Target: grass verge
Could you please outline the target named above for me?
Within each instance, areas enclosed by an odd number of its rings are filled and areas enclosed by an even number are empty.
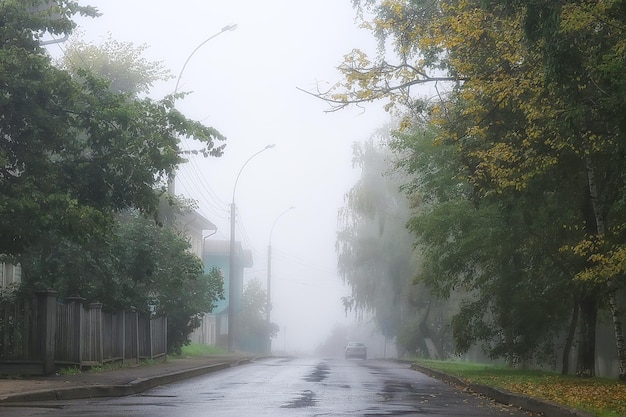
[[[470,363],[455,361],[436,361],[419,359],[414,362],[426,367],[437,370],[459,377],[465,381],[500,388],[510,392],[522,394],[551,401],[560,404],[587,411],[599,417],[626,417],[626,383],[604,378],[583,378],[542,371],[512,369],[507,367],[494,365]]]
[[[211,355],[228,353],[226,351],[217,347],[213,346],[192,343],[188,345],[182,347],[181,355],[177,356],[171,355],[174,357],[189,357]]]

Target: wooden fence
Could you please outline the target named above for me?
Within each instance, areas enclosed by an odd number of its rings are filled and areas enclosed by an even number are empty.
[[[132,310],[113,313],[104,312],[100,303],[85,304],[85,300],[78,297],[70,298],[63,304],[57,303],[57,293],[53,291],[43,291],[37,293],[32,303],[14,302],[3,301],[0,305],[0,374],[50,374],[59,366],[100,366],[109,362],[120,362],[124,364],[135,364],[144,359],[152,359],[165,358],[167,350],[167,317],[147,317]]]

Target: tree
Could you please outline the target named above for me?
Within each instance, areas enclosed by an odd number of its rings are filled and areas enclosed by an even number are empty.
[[[277,324],[267,322],[267,294],[262,285],[260,280],[255,278],[246,283],[242,296],[242,303],[241,310],[237,313],[238,333],[237,341],[238,339],[242,347],[245,350],[253,352],[265,352],[268,341],[277,336],[279,329]]]
[[[201,261],[187,251],[189,243],[171,229],[158,227],[160,206],[164,199],[175,203],[166,193],[166,183],[178,164],[184,161],[178,144],[180,136],[192,137],[204,143],[205,155],[220,156],[223,148],[215,143],[224,139],[216,130],[186,118],[174,108],[174,96],[158,101],[139,97],[139,93],[146,93],[154,77],[161,76],[160,67],[139,58],[142,49],[113,42],[101,49],[85,46],[72,49],[74,59],[81,53],[90,53],[92,68],[85,68],[69,58],[63,68],[55,67],[38,42],[44,32],[69,35],[74,27],[71,17],[78,13],[96,16],[95,9],[80,7],[73,1],[35,1],[28,2],[7,1],[0,4],[0,80],[4,93],[0,99],[2,108],[0,160],[0,251],[23,265],[24,290],[56,287],[61,296],[76,295],[104,303],[108,309],[134,306],[146,314],[152,304],[158,313],[169,315],[168,351],[178,351],[198,322],[198,314],[210,311],[222,292],[221,276],[217,270],[204,276]]]
[[[532,45],[524,38],[522,9],[507,10],[505,6],[492,4],[485,8],[469,3],[460,3],[449,8],[451,21],[464,21],[463,25],[443,27],[452,30],[442,44],[448,49],[453,66],[466,81],[456,89],[455,111],[450,112],[450,102],[440,108],[440,125],[444,126],[445,136],[466,148],[470,167],[469,179],[485,194],[511,189],[524,193],[536,182],[549,183],[549,176],[557,174],[567,178],[567,188],[573,193],[561,200],[564,210],[579,206],[579,212],[566,224],[572,230],[580,228],[586,231],[585,237],[574,231],[571,236],[579,235],[575,244],[568,238],[562,242],[562,250],[570,249],[585,261],[572,275],[580,281],[579,304],[581,316],[581,333],[579,349],[578,374],[594,375],[595,322],[600,301],[607,299],[611,308],[620,363],[620,375],[624,374],[626,362],[620,318],[615,296],[618,280],[623,278],[623,267],[619,266],[624,242],[621,232],[624,224],[618,190],[623,189],[624,153],[622,141],[616,140],[620,135],[621,117],[607,118],[615,110],[607,105],[606,92],[615,90],[611,80],[598,75],[596,58],[581,66],[599,47],[606,54],[605,29],[589,31],[594,25],[590,21],[580,33],[566,29],[555,38],[563,37],[555,44],[562,48],[556,67],[566,67],[559,77],[554,77],[555,71],[541,71],[551,48],[540,43]],[[557,10],[556,16],[568,22],[579,21],[578,13],[585,13],[586,6],[572,6]],[[601,28],[605,22],[601,19],[596,22]],[[470,49],[471,44],[480,51]],[[579,41],[586,46],[580,49]]]
[[[554,343],[562,334],[563,323],[570,313],[573,295],[569,287],[571,271],[565,268],[566,260],[558,251],[559,239],[563,232],[557,219],[563,215],[555,197],[539,202],[545,197],[540,188],[522,197],[511,194],[477,198],[474,188],[467,182],[464,165],[458,147],[452,143],[435,143],[438,133],[432,125],[425,124],[403,134],[396,134],[391,144],[396,153],[403,156],[399,164],[411,180],[404,188],[412,197],[413,211],[407,227],[416,238],[415,249],[421,253],[422,261],[416,280],[428,286],[434,294],[449,300],[449,304],[457,304],[460,308],[448,310],[458,353],[465,353],[475,344],[480,343],[491,358],[506,358],[512,364],[554,361]],[[537,213],[537,205],[545,208]]]
[[[213,310],[217,301],[223,298],[223,277],[217,268],[204,275],[202,261],[190,252],[190,245],[186,237],[172,228],[163,227],[134,211],[129,211],[118,215],[114,234],[105,242],[98,242],[92,245],[76,245],[64,239],[49,246],[50,252],[46,253],[47,259],[42,261],[42,253],[36,250],[22,254],[19,258],[23,273],[22,291],[30,297],[35,290],[53,288],[58,291],[61,300],[71,296],[80,296],[90,301],[102,302],[107,311],[118,311],[133,307],[143,314],[168,315],[168,352],[179,352],[181,347],[187,343],[189,334],[199,325],[200,315]],[[47,273],[40,272],[44,266]]]
[[[445,63],[445,52],[436,42],[430,40],[433,33],[431,29],[437,25],[444,14],[444,2],[428,0],[395,0],[387,1],[365,0],[352,0],[353,4],[361,18],[367,15],[374,15],[373,21],[363,21],[361,26],[370,30],[379,42],[379,56],[371,57],[359,49],[354,49],[344,56],[344,60],[338,68],[343,75],[343,79],[326,91],[308,92],[332,105],[329,111],[337,111],[349,105],[378,100],[387,101],[385,108],[389,110],[398,105],[403,106],[410,110],[416,104],[414,92],[417,86],[429,84],[441,85],[461,80],[453,73],[447,73],[450,67]],[[398,58],[397,62],[390,62],[386,49],[389,45]]]
[[[93,296],[112,307],[124,308],[130,305],[136,306],[141,312],[148,312],[150,306],[154,306],[154,314],[168,316],[168,352],[179,353],[182,346],[188,344],[188,337],[194,329],[198,327],[202,315],[213,310],[218,300],[223,299],[223,276],[218,269],[211,270],[208,274],[204,274],[202,261],[190,251],[190,244],[185,236],[171,228],[161,227],[157,225],[150,219],[132,213],[120,222],[119,230],[110,254],[114,269],[110,277],[102,281],[102,287]]]
[[[136,46],[128,42],[120,42],[110,37],[101,45],[89,44],[80,40],[73,40],[67,47],[59,63],[60,67],[73,74],[77,74],[85,70],[101,78],[109,81],[109,90],[118,93],[129,93],[136,96],[142,93],[147,93],[156,81],[172,78],[171,74],[164,68],[162,62],[150,62],[141,55],[147,49],[146,45]]]
[[[156,102],[147,98],[139,99],[131,94],[111,91],[108,83],[83,70],[75,75],[53,66],[38,41],[41,33],[47,30],[56,34],[70,33],[73,27],[71,17],[78,12],[95,14],[93,10],[79,7],[74,1],[60,1],[53,11],[32,12],[27,3],[10,1],[0,4],[0,80],[4,93],[0,99],[3,116],[0,121],[0,132],[3,139],[0,148],[0,232],[0,253],[11,255],[21,253],[46,235],[66,238],[78,243],[103,235],[112,227],[115,212],[132,207],[150,215],[156,214],[160,195],[165,194],[165,183],[182,159],[178,143],[179,136],[189,136],[204,142],[206,154],[219,156],[223,149],[214,142],[224,139],[216,130],[187,119],[174,108],[172,97]],[[34,6],[45,2],[33,1]]]
[[[615,293],[624,283],[624,191],[623,102],[623,79],[617,75],[623,69],[624,21],[621,2],[563,2],[556,4],[521,1],[499,2],[469,1],[358,1],[354,4],[374,12],[375,19],[367,24],[384,45],[392,45],[399,64],[388,64],[388,55],[382,53],[374,62],[358,51],[348,55],[343,66],[344,80],[332,91],[318,95],[333,104],[344,105],[386,97],[392,104],[404,102],[412,115],[425,109],[424,104],[411,95],[411,87],[436,78],[427,73],[443,74],[441,79],[451,80],[449,92],[428,109],[430,120],[440,128],[438,142],[448,142],[458,147],[466,178],[479,199],[504,197],[502,201],[535,195],[543,183],[551,185],[538,202],[557,194],[567,220],[558,251],[569,251],[580,258],[571,272],[581,314],[578,374],[593,375],[594,326],[599,305],[607,299],[611,309],[622,377],[626,368],[626,351]]]
[[[409,301],[413,294],[411,279],[415,268],[410,238],[404,226],[408,213],[407,199],[398,191],[402,180],[392,174],[393,165],[388,159],[391,155],[383,143],[376,143],[371,141],[364,143],[355,143],[353,147],[353,164],[361,168],[361,178],[345,196],[345,206],[340,210],[338,218],[339,228],[336,241],[339,271],[345,283],[352,288],[352,296],[344,300],[346,308],[353,309],[359,314],[366,312],[372,313],[378,329],[387,337],[392,338],[396,336],[403,323],[412,313]]]
[[[623,198],[624,184],[624,134],[625,86],[622,74],[624,70],[623,48],[626,43],[626,20],[623,1],[600,2],[586,1],[581,2],[567,1],[554,4],[544,4],[525,1],[506,2],[512,11],[522,13],[525,32],[531,46],[540,50],[543,66],[543,73],[549,88],[561,98],[562,107],[568,109],[565,130],[566,142],[581,160],[585,168],[588,198],[587,236],[573,250],[588,261],[586,269],[578,274],[579,278],[591,283],[605,284],[608,289],[608,299],[614,326],[620,371],[620,379],[626,379],[626,347],[622,330],[621,314],[615,294],[623,287],[625,278],[626,240],[623,232],[625,223]]]

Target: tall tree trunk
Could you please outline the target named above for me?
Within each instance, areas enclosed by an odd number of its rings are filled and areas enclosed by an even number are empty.
[[[615,277],[610,277],[607,282],[609,292],[608,299],[612,318],[618,358],[619,368],[619,380],[626,380],[626,345],[623,332],[621,320],[620,309],[616,297],[617,287],[615,283]],[[590,158],[586,158],[586,163],[587,175],[590,199],[595,219],[597,235],[601,237],[605,235],[605,226],[604,217],[600,207],[598,190],[595,178],[595,171],[594,166]]]
[[[611,311],[618,355],[619,372],[618,376],[621,381],[626,381],[626,345],[623,334],[620,310],[617,304],[617,299],[616,294],[617,290],[612,279],[609,284],[610,288],[609,299],[609,305]]]
[[[573,304],[572,315],[565,342],[563,349],[562,368],[561,372],[564,376],[569,373],[569,359],[578,323],[579,309],[578,299],[575,299]]]
[[[587,291],[580,298],[580,314],[579,337],[579,342],[577,360],[576,375],[586,377],[593,377],[595,374],[595,360],[596,356],[595,352],[596,328],[598,305],[597,300],[597,291]]]

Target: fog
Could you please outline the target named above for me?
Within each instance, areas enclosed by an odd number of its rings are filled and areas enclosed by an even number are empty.
[[[241,173],[234,198],[238,211],[236,236],[252,252],[254,266],[245,272],[245,279],[257,278],[265,283],[267,276],[267,252],[271,232],[272,259],[272,320],[281,328],[273,349],[290,352],[310,352],[330,337],[336,326],[354,326],[354,316],[345,314],[339,297],[350,295],[350,289],[344,286],[336,270],[335,240],[338,210],[343,204],[343,196],[355,182],[360,173],[351,167],[351,147],[353,142],[366,139],[389,118],[379,105],[348,109],[326,114],[327,104],[296,89],[315,90],[318,84],[322,89],[341,79],[336,67],[353,47],[373,51],[375,44],[369,33],[356,27],[350,0],[295,1],[291,0],[196,1],[114,0],[80,1],[98,8],[103,15],[96,19],[79,19],[83,40],[101,44],[109,35],[116,40],[149,46],[143,57],[153,61],[162,61],[174,77],[155,86],[150,96],[157,99],[173,92],[179,75],[178,92],[189,92],[175,104],[186,116],[216,128],[228,138],[224,157],[218,158],[193,157],[176,173],[176,194],[198,201],[198,211],[219,227],[212,239],[229,239],[229,207],[237,175],[247,159],[270,143],[276,146],[251,159]],[[208,38],[220,33],[192,54],[193,50]],[[220,32],[223,27],[234,24],[237,30]],[[57,52],[61,53],[65,44],[56,44]],[[183,142],[184,148],[193,148],[193,143]],[[183,64],[190,59],[182,73]]]

